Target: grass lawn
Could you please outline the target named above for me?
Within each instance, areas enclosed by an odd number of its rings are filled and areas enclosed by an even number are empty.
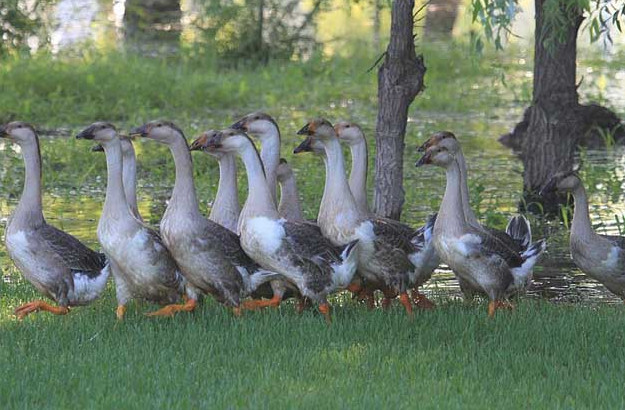
[[[277,311],[253,312],[238,319],[210,300],[193,314],[167,319],[150,319],[140,314],[155,308],[147,305],[130,309],[125,322],[117,324],[113,311],[115,305],[111,293],[90,307],[74,309],[67,317],[55,317],[45,313],[28,317],[22,323],[10,318],[10,309],[20,302],[19,298],[3,298],[0,328],[0,367],[3,374],[0,392],[4,408],[48,407],[55,408],[105,407],[110,408],[230,408],[234,407],[315,408],[436,408],[567,408],[576,407],[613,408],[625,406],[622,384],[625,371],[625,318],[622,305],[597,307],[561,305],[522,300],[515,311],[500,313],[493,321],[486,317],[486,304],[467,305],[461,302],[444,302],[433,312],[420,312],[411,322],[397,305],[390,312],[372,311],[349,301],[334,309],[334,323],[328,327],[319,315],[310,311],[299,317],[289,304]],[[24,283],[3,286],[20,296],[35,295]]]

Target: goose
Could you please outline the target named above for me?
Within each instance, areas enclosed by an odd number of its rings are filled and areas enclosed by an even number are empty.
[[[366,286],[376,289],[381,289],[388,300],[397,296],[408,314],[412,316],[412,306],[406,290],[416,282],[420,255],[411,242],[393,225],[371,216],[360,211],[350,190],[346,176],[343,155],[334,127],[326,119],[316,119],[311,121],[298,131],[298,135],[306,135],[306,138],[295,151],[309,151],[313,141],[320,141],[325,150],[326,182],[317,220],[323,235],[332,241],[336,246],[343,246],[357,238],[360,242],[360,250],[358,264],[358,271],[363,277]]]
[[[441,131],[432,135],[418,150],[423,150],[434,146],[445,147],[454,156],[459,167],[461,183],[461,191],[462,207],[465,220],[470,226],[479,229],[492,236],[504,246],[523,257],[533,254],[536,259],[545,250],[546,244],[544,240],[532,243],[531,227],[528,220],[522,215],[512,217],[509,221],[505,232],[481,225],[470,206],[467,178],[466,163],[460,144],[453,133],[446,131]],[[505,292],[507,296],[525,291],[531,283],[532,275],[532,269],[513,269],[514,281]],[[475,293],[480,293],[480,289],[471,287],[468,283],[459,278],[460,286],[465,296],[471,298]]]
[[[523,255],[513,251],[492,235],[467,223],[464,215],[461,191],[462,180],[459,167],[454,154],[445,147],[435,145],[427,149],[423,157],[416,163],[417,167],[431,164],[445,168],[447,181],[445,192],[434,227],[434,245],[440,257],[458,276],[472,287],[480,290],[489,297],[488,316],[493,318],[497,309],[504,308],[513,308],[512,304],[505,300],[506,291],[514,282],[515,270],[524,271],[531,269],[544,248],[544,243],[539,243]]]
[[[175,165],[175,182],[171,197],[160,223],[160,232],[165,245],[172,255],[188,284],[195,291],[210,294],[219,302],[232,308],[236,316],[241,315],[241,299],[253,291],[264,282],[280,278],[278,274],[264,270],[247,256],[241,247],[237,235],[228,229],[202,216],[200,212],[193,179],[192,161],[188,144],[181,129],[169,121],[154,120],[133,129],[130,135],[137,135],[167,145],[173,157]]]
[[[594,232],[589,215],[588,199],[583,183],[575,171],[557,173],[550,179],[542,190],[541,194],[556,191],[572,193],[574,201],[574,211],[570,234],[570,251],[572,259],[581,271],[603,284],[607,289],[625,301],[625,237],[621,236],[605,235]]]
[[[118,137],[120,141],[122,150],[122,178],[125,195],[128,206],[135,217],[141,221],[143,220],[138,209],[137,195],[136,190],[136,156],[133,144],[131,138],[120,134]],[[95,152],[104,152],[103,145],[97,144],[90,149]]]
[[[356,239],[342,247],[338,247],[322,236],[316,227],[306,222],[289,221],[280,217],[272,198],[269,184],[264,172],[260,157],[251,139],[242,130],[224,129],[208,141],[207,149],[225,152],[236,152],[241,158],[245,166],[248,178],[248,197],[243,207],[240,218],[241,245],[247,254],[264,268],[282,274],[289,282],[294,284],[302,295],[317,304],[319,310],[324,316],[327,322],[331,322],[330,307],[326,297],[336,290],[346,287],[351,281],[356,269],[359,250]]]
[[[31,125],[23,122],[11,122],[5,125],[0,125],[0,137],[6,138],[20,146],[25,166],[25,178],[23,191],[19,202],[8,222],[5,232],[5,242],[9,256],[24,276],[40,293],[56,302],[57,306],[38,300],[23,304],[15,310],[15,314],[20,320],[29,314],[39,311],[46,311],[56,315],[66,315],[72,306],[86,305],[99,298],[105,289],[110,272],[110,267],[104,255],[93,251],[71,235],[48,224],[43,216],[41,190],[42,181],[40,148],[37,133]]]
[[[254,112],[243,117],[230,126],[233,129],[241,130],[254,137],[259,139],[261,143],[261,150],[260,155],[265,171],[270,192],[275,203],[279,204],[277,197],[277,188],[280,169],[288,168],[288,164],[281,166],[283,160],[280,155],[281,137],[277,122],[268,114],[261,112]],[[303,215],[299,206],[297,187],[294,178],[287,188],[288,197],[283,201],[281,196],[280,202],[283,206],[278,206],[279,215],[291,221],[304,221]]]
[[[278,183],[280,188],[280,200],[278,206],[278,214],[289,221],[304,221],[304,219],[298,194],[297,186],[293,170],[286,160],[287,159],[281,158],[276,174]]]
[[[345,121],[339,121],[333,126],[340,141],[349,146],[352,160],[348,184],[361,212],[372,216],[394,226],[394,228],[402,232],[415,246],[420,251],[421,259],[419,273],[411,295],[416,306],[425,309],[435,308],[435,304],[419,291],[419,287],[429,280],[440,263],[438,256],[431,241],[433,226],[436,218],[435,214],[428,217],[425,225],[416,231],[411,227],[400,222],[373,214],[369,209],[366,190],[368,162],[368,150],[366,138],[360,126],[356,123]],[[388,300],[382,302],[388,303]]]
[[[213,157],[218,161],[219,169],[219,182],[216,195],[212,205],[208,219],[223,226],[236,233],[240,211],[240,207],[238,195],[236,160],[233,154],[217,152],[204,151]],[[212,129],[203,133],[190,147],[191,150],[197,150],[199,146],[217,133],[217,131]]]
[[[105,151],[107,164],[107,188],[103,210],[98,224],[97,235],[105,253],[115,266],[113,273],[115,281],[118,306],[116,312],[118,319],[123,319],[128,302],[135,297],[167,306],[147,315],[154,316],[169,316],[182,311],[190,312],[196,308],[197,294],[190,288],[186,288],[186,281],[178,270],[176,263],[157,232],[149,228],[138,219],[127,198],[137,195],[133,192],[128,192],[130,184],[123,177],[123,162],[122,143],[118,137],[116,128],[113,124],[105,122],[96,122],[79,133],[77,139],[96,140]],[[136,171],[127,166],[126,171],[131,174]],[[178,304],[184,295],[185,304]]]

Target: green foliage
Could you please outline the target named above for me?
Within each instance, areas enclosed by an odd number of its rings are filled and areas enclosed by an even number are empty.
[[[40,14],[44,6],[52,0],[36,0],[31,2],[27,2],[19,0],[3,0],[0,4],[0,58],[12,51],[21,51],[28,48],[27,43],[29,37],[33,35],[38,35],[42,34],[43,22]]]

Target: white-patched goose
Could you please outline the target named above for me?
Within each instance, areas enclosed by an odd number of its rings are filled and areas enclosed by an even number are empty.
[[[466,221],[463,209],[461,190],[462,181],[459,167],[455,157],[445,146],[431,146],[415,166],[431,164],[445,168],[447,181],[445,192],[434,228],[434,244],[440,257],[458,276],[472,287],[484,292],[489,298],[488,314],[492,317],[498,308],[513,306],[504,299],[510,285],[514,283],[513,270],[531,270],[538,256],[544,249],[544,243],[539,243],[525,254],[520,255],[504,245],[492,235],[479,228],[469,225]]]
[[[115,266],[113,270],[118,306],[116,311],[118,319],[122,319],[125,313],[127,303],[134,298],[143,299],[166,306],[159,310],[148,314],[153,316],[170,315],[180,311],[193,311],[196,306],[197,295],[190,288],[186,290],[186,281],[180,273],[173,258],[162,242],[159,234],[142,223],[136,216],[126,198],[137,195],[125,189],[123,175],[123,161],[122,144],[113,125],[105,122],[96,122],[79,133],[76,138],[97,141],[105,151],[107,164],[107,189],[102,213],[98,225],[97,234],[103,250]],[[183,305],[177,304],[183,296],[187,299]],[[135,172],[127,167],[126,172]]]
[[[621,236],[597,234],[593,229],[589,215],[588,198],[583,184],[577,173],[573,172],[558,173],[551,178],[541,192],[559,191],[572,193],[574,200],[574,211],[570,234],[570,252],[573,260],[580,270],[601,283],[609,290],[625,301],[625,237]]]
[[[330,308],[326,297],[334,291],[345,287],[350,283],[356,268],[359,250],[356,240],[339,249],[320,234],[318,228],[308,223],[287,221],[279,216],[268,185],[259,155],[251,139],[243,131],[232,129],[225,129],[208,141],[207,149],[228,152],[236,152],[242,159],[248,175],[248,196],[240,216],[241,245],[247,254],[264,268],[279,273],[298,288],[301,294],[316,303],[321,313],[330,321]]]
[[[156,121],[149,122],[132,130],[131,135],[138,135],[158,142],[168,146],[173,156],[176,170],[175,182],[172,194],[160,224],[160,232],[164,242],[190,286],[215,297],[219,302],[234,308],[235,314],[240,314],[241,297],[246,296],[264,282],[278,278],[278,274],[263,270],[245,254],[240,245],[238,236],[226,228],[202,216],[199,209],[193,178],[192,162],[188,144],[181,129],[169,121]]]
[[[22,305],[14,311],[19,320],[31,313],[42,310],[59,315],[67,314],[70,306],[86,305],[98,298],[105,289],[110,270],[104,255],[91,250],[74,237],[48,224],[43,217],[41,191],[42,180],[41,171],[41,157],[38,137],[32,125],[21,122],[13,122],[0,127],[0,137],[7,138],[20,146],[25,166],[25,178],[23,192],[19,202],[8,222],[5,233],[5,241],[9,256],[28,281],[40,292],[56,302],[59,306],[54,306],[42,301],[34,301]]]

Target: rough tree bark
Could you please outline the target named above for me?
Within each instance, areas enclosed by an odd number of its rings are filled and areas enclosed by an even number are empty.
[[[376,150],[374,208],[377,214],[399,220],[404,200],[403,179],[403,164],[404,140],[409,107],[417,94],[423,90],[423,81],[426,69],[421,55],[417,56],[415,51],[413,30],[414,23],[413,16],[414,0],[395,0],[392,5],[391,16],[391,31],[389,44],[383,62],[378,71],[378,112],[376,128]]]
[[[549,50],[545,46],[544,39],[550,35],[549,28],[544,25],[544,2],[550,0],[535,0],[535,53],[533,95],[533,104],[525,111],[523,121],[516,125],[512,132],[503,136],[499,141],[519,151],[524,167],[524,190],[520,208],[531,212],[552,214],[558,214],[560,204],[566,202],[566,195],[550,194],[542,197],[537,194],[554,172],[572,170],[577,145],[593,145],[599,137],[590,132],[596,127],[614,130],[620,123],[619,119],[607,109],[596,105],[579,105],[576,80],[576,59],[577,37],[583,17],[580,9],[569,16],[565,41],[555,43]]]

